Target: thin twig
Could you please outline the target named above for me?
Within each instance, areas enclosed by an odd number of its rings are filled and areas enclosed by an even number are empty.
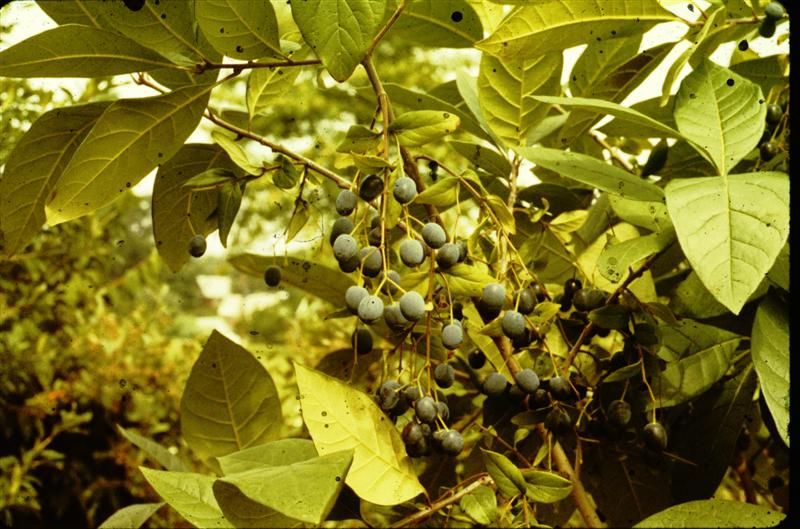
[[[394,523],[390,527],[395,528],[408,527],[420,523],[429,518],[442,509],[457,502],[462,498],[481,486],[490,486],[494,484],[493,479],[488,475],[484,475],[457,492],[446,497],[438,500],[425,509],[421,510]]]
[[[376,47],[401,15],[406,6],[406,1],[402,0],[398,7],[381,30],[376,35],[373,39],[367,51],[366,55],[367,57],[371,56]]]
[[[228,68],[240,71],[247,69],[272,68],[279,67],[293,67],[313,65],[318,65],[322,62],[318,59],[294,60],[288,59],[287,60],[261,63],[256,62],[234,63],[221,63],[207,62],[199,63],[193,72],[202,73],[208,70],[220,69],[224,69]]]

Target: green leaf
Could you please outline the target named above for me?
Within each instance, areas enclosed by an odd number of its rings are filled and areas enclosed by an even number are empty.
[[[292,2],[292,15],[304,38],[321,60],[333,78],[340,82],[346,81],[364,58],[373,38],[379,30],[383,21],[386,8],[386,0],[344,0],[333,2],[325,0],[303,0]]]
[[[437,181],[415,197],[414,202],[417,204],[430,204],[439,207],[444,207],[452,205],[457,201],[460,187],[459,180],[457,177],[451,177],[449,176]]]
[[[589,312],[588,316],[589,320],[601,328],[608,329],[612,329],[620,331],[628,331],[632,309],[626,305],[620,304],[607,305],[602,306]]]
[[[282,57],[279,41],[278,24],[274,9],[270,2],[240,2],[229,0],[204,0],[195,3],[195,14],[199,27],[216,50],[233,59],[252,60],[268,57]]]
[[[351,125],[346,134],[345,139],[336,149],[337,152],[348,153],[354,152],[361,153],[372,151],[378,146],[381,140],[381,133],[373,131],[362,125]]]
[[[271,265],[281,266],[282,272],[282,282],[290,285],[329,302],[337,306],[342,306],[347,288],[355,284],[351,276],[336,269],[332,269],[313,262],[293,257],[286,258],[277,256],[263,256],[247,253],[232,257],[228,260],[237,270],[259,278],[263,278],[264,270]]]
[[[5,238],[5,252],[10,256],[25,247],[45,222],[45,203],[73,154],[109,103],[102,102],[50,110],[39,117],[17,143],[6,159],[4,171],[0,180],[0,218]]]
[[[511,166],[508,160],[501,154],[491,147],[472,142],[455,140],[448,140],[446,143],[462,156],[471,162],[477,169],[481,169],[497,177],[507,177],[511,171]]]
[[[418,0],[408,4],[397,21],[391,29],[389,35],[394,35],[417,45],[441,48],[471,48],[475,42],[483,37],[483,28],[479,17],[471,5],[464,0]]]
[[[192,368],[182,396],[180,408],[183,437],[192,450],[202,458],[218,457],[274,439],[280,434],[282,423],[281,405],[274,382],[267,371],[253,355],[218,332],[214,330]]]
[[[722,175],[726,174],[757,145],[764,129],[766,109],[760,87],[735,73],[708,60],[704,60],[691,74],[684,79],[675,98],[674,117],[679,131],[689,140],[701,146]]]
[[[188,2],[152,1],[145,2],[142,8],[136,11],[129,9],[121,0],[100,2],[86,2],[87,7],[93,12],[99,15],[104,27],[110,27],[141,45],[152,49],[176,63],[191,67],[198,63],[204,55],[201,49],[200,32],[196,32],[196,22],[194,14],[194,4]]]
[[[318,454],[311,439],[287,438],[261,444],[248,448],[227,454],[216,459],[225,476],[251,470],[256,467],[266,467],[287,465],[316,458]]]
[[[163,501],[156,503],[147,503],[135,504],[124,507],[116,511],[98,526],[98,529],[137,529],[143,525],[154,513],[164,505]]]
[[[163,95],[147,98],[118,100],[108,106],[78,148],[56,184],[46,208],[47,223],[54,225],[80,217],[105,206],[138,182],[158,165],[167,161],[176,153],[196,127],[208,102],[211,86],[191,86]]]
[[[220,184],[225,184],[229,183],[231,179],[235,179],[236,175],[233,171],[228,169],[217,168],[207,170],[188,179],[182,186],[183,187],[194,189],[212,187],[219,187]]]
[[[236,487],[218,479],[213,483],[213,490],[214,496],[226,519],[236,528],[251,528],[255,529],[272,528],[289,528],[302,527],[303,523],[298,520],[286,516],[247,497]]]
[[[249,174],[258,175],[262,173],[262,167],[251,162],[248,154],[244,147],[244,143],[241,143],[233,138],[227,133],[215,129],[211,134],[212,140],[226,151],[233,162],[242,169]]]
[[[496,281],[493,277],[484,270],[476,266],[460,263],[453,266],[445,271],[452,296],[464,296],[473,297],[480,296],[485,285]]]
[[[223,247],[227,247],[227,239],[240,207],[243,196],[242,186],[235,181],[224,186],[219,190],[218,197],[217,214],[219,230],[219,237]]]
[[[626,119],[615,119],[597,129],[599,131],[610,136],[644,138],[662,137],[666,135],[661,131],[662,125],[672,130],[677,131],[672,112],[672,104],[660,107],[658,98],[649,98],[624,108],[644,115],[660,124],[653,128],[644,120],[634,121]]]
[[[498,515],[497,501],[495,493],[490,487],[482,485],[460,499],[459,505],[464,512],[473,520],[477,523],[482,525],[489,526],[497,519]]]
[[[633,527],[638,528],[681,528],[686,527],[709,528],[765,527],[775,527],[785,518],[785,514],[768,509],[762,506],[733,501],[716,499],[707,499],[688,502],[670,507],[643,520]]]
[[[488,205],[498,220],[505,231],[510,234],[514,234],[516,230],[515,222],[513,214],[504,201],[496,195],[490,195],[486,197],[486,199]]]
[[[52,19],[59,25],[76,24],[97,27],[102,27],[101,23],[98,15],[92,11],[89,7],[93,2],[93,0],[74,0],[67,2],[55,2],[47,0],[37,0],[36,4]]]
[[[655,377],[651,384],[657,400],[648,407],[670,407],[691,399],[705,392],[724,375],[730,366],[742,337],[719,328],[684,319],[677,326],[661,325],[661,346],[657,355],[668,362],[666,368]]]
[[[606,382],[617,382],[626,380],[636,375],[641,374],[641,361],[637,361],[636,363],[620,368],[612,372],[602,380]]]
[[[160,496],[185,519],[197,527],[231,528],[233,527],[225,518],[212,492],[214,477],[195,473],[152,470],[145,467],[139,467],[145,478]]]
[[[790,291],[790,251],[789,242],[782,249],[772,267],[766,277],[774,284],[788,292]]]
[[[674,230],[666,230],[661,233],[654,233],[625,241],[605,247],[599,257],[597,263],[598,268],[603,277],[614,283],[618,283],[629,268],[635,268],[635,264],[647,257],[661,251],[674,242],[676,238]]]
[[[492,140],[495,145],[502,145],[501,141],[491,129],[481,109],[476,80],[473,75],[462,70],[457,72],[456,77],[456,86],[467,107],[475,118],[486,135]]]
[[[752,334],[752,353],[753,361],[764,397],[781,438],[788,448],[790,444],[788,425],[790,418],[789,407],[790,367],[789,344],[789,320],[788,307],[772,295],[760,303],[754,320]]]
[[[353,450],[346,450],[298,462],[276,466],[265,466],[225,476],[219,480],[234,486],[248,498],[262,505],[292,518],[313,524],[320,524],[330,511],[343,486],[353,458]]]
[[[287,242],[292,241],[308,222],[310,219],[310,212],[307,201],[299,199],[295,202],[295,206],[291,216],[290,221],[286,228],[285,234]]]
[[[472,344],[483,352],[489,361],[490,365],[494,366],[509,380],[513,379],[497,346],[491,337],[480,332],[484,325],[480,316],[473,304],[465,304],[463,310],[466,321],[464,326],[466,337]],[[463,347],[462,350],[469,350]]]
[[[177,272],[189,259],[188,243],[195,234],[207,235],[217,228],[217,222],[208,219],[218,206],[218,189],[194,192],[183,185],[194,176],[203,174],[210,170],[222,170],[241,175],[241,170],[233,164],[225,152],[217,144],[185,144],[177,154],[159,168],[155,179],[152,196],[152,210],[153,232],[156,247],[161,257],[173,272]]]
[[[704,284],[716,299],[737,315],[747,300],[756,290],[788,239],[790,211],[789,206],[789,180],[787,174],[772,172],[755,173],[673,180],[666,186],[666,203],[682,248],[692,266]]]
[[[179,456],[171,453],[169,450],[160,444],[148,438],[143,436],[132,430],[126,429],[117,424],[117,428],[124,437],[130,442],[145,452],[145,454],[168,470],[175,471],[184,471],[188,470]]]
[[[691,405],[680,418],[681,427],[670,431],[669,451],[697,464],[674,465],[671,472],[672,492],[676,502],[712,497],[728,471],[743,425],[753,406],[753,397],[756,387],[755,371],[749,365],[734,377],[727,379],[692,401]]]
[[[299,178],[299,173],[291,159],[283,155],[278,155],[277,160],[280,164],[279,169],[274,172],[272,178],[274,184],[281,189],[291,189],[296,185]]]
[[[572,485],[571,481],[553,472],[542,471],[533,469],[523,469],[521,472],[527,484],[526,491],[528,498],[537,503],[555,503],[569,496],[572,490]]]
[[[788,82],[786,74],[786,66],[779,55],[772,55],[742,62],[730,66],[731,71],[750,80],[761,87],[762,93],[768,94],[774,86],[783,84]]]
[[[365,174],[375,174],[380,172],[384,169],[394,167],[391,161],[381,157],[377,156],[354,153],[349,154],[353,158],[353,163],[359,171]]]
[[[621,38],[646,32],[656,24],[675,20],[675,16],[665,10],[654,0],[645,0],[633,3],[623,2],[587,2],[583,0],[542,0],[532,4],[527,4],[513,9],[490,36],[475,44],[478,49],[499,57],[525,58],[546,53],[555,52],[586,43],[587,35],[603,39]]]
[[[248,111],[251,117],[267,112],[273,107],[280,96],[290,91],[303,68],[295,67],[277,67],[263,68],[253,68],[248,76],[246,84],[246,100]],[[305,48],[291,55],[293,60],[302,60],[306,58],[309,50]]]
[[[557,230],[558,232],[567,234],[577,231],[585,223],[588,216],[587,210],[579,209],[570,211],[566,211],[557,215],[553,220],[548,223],[551,229]]]
[[[412,147],[426,145],[454,132],[460,124],[459,117],[448,112],[425,110],[407,112],[400,115],[390,124],[389,131],[394,132],[403,146]]]
[[[323,455],[343,450],[354,450],[353,463],[345,481],[361,499],[380,505],[395,505],[411,499],[425,491],[419,481],[397,430],[375,403],[370,396],[346,384],[319,372],[295,363],[295,370],[303,418],[319,453]]]
[[[508,146],[525,145],[529,131],[547,115],[550,105],[537,101],[533,94],[560,94],[560,75],[563,61],[561,53],[539,55],[526,59],[506,59],[502,60],[487,54],[482,55],[477,83],[479,103],[489,126]]]
[[[674,231],[665,203],[660,201],[656,202],[639,201],[623,198],[616,195],[607,195],[614,213],[622,220],[642,228],[658,233]]]
[[[481,448],[481,450],[487,470],[497,486],[498,491],[507,499],[511,499],[520,494],[525,494],[527,490],[527,484],[520,469],[515,466],[508,458],[499,453]]]
[[[643,180],[641,178],[611,164],[588,155],[543,147],[520,147],[516,149],[523,157],[540,166],[558,173],[563,176],[620,196],[636,200],[655,201],[663,201],[664,193],[662,189],[651,183]]]
[[[117,33],[105,29],[70,24],[53,28],[37,34],[0,52],[0,77],[99,77],[176,66],[171,62],[157,53],[129,39],[121,38]]]

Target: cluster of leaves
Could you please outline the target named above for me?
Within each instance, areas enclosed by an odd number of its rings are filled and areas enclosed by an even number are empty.
[[[436,524],[525,526],[565,524],[680,525],[706,511],[763,525],[778,523],[781,513],[759,506],[710,500],[741,448],[736,445],[744,424],[778,451],[788,447],[789,131],[788,56],[757,56],[746,43],[789,21],[778,4],[717,1],[696,20],[651,1],[596,3],[569,0],[504,3],[457,0],[298,0],[291,2],[93,2],[39,3],[59,25],[0,52],[0,77],[82,77],[134,73],[136,82],[161,93],[153,97],[95,101],[42,114],[9,155],[0,182],[0,222],[7,256],[20,252],[46,221],[53,227],[105,208],[156,168],[152,197],[153,237],[159,254],[173,272],[206,252],[206,236],[216,230],[224,247],[251,188],[265,185],[294,195],[285,241],[310,230],[311,209],[335,185],[337,220],[314,244],[314,258],[241,254],[228,259],[239,271],[308,292],[337,307],[328,318],[358,318],[351,348],[332,352],[313,368],[294,364],[297,395],[310,439],[282,438],[283,416],[275,382],[256,358],[217,332],[212,335],[188,377],[181,404],[182,438],[214,475],[191,472],[184,461],[147,438],[127,436],[167,470],[142,469],[156,493],[196,526],[284,526],[344,520],[357,524],[408,526],[431,518]],[[371,120],[352,125],[338,144],[335,170],[259,132],[277,97],[290,92],[303,68],[317,69],[317,82],[354,83],[360,65],[367,79],[353,93],[377,106]],[[462,70],[449,82],[423,88],[383,82],[376,67],[395,41],[427,49],[474,48],[480,52],[477,79]],[[673,48],[690,44],[668,67],[661,93],[632,106],[622,104],[662,64]],[[246,74],[246,113],[214,110],[219,89]],[[643,33],[664,22],[683,22],[689,31],[681,40],[643,49]],[[128,506],[105,523],[140,526],[162,503]],[[211,143],[185,143],[203,117],[215,125]],[[562,87],[563,49],[586,44]],[[730,41],[738,44],[727,67],[708,60],[713,52]],[[455,489],[426,506],[418,496],[437,497],[440,488]],[[379,367],[377,400],[367,394],[376,380],[370,366]],[[571,454],[585,461],[580,475],[570,464]],[[748,485],[748,500],[770,501]],[[757,387],[764,421],[754,419]]]

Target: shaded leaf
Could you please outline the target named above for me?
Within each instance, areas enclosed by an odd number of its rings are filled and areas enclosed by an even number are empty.
[[[471,162],[477,168],[488,172],[493,176],[505,177],[509,175],[511,171],[511,166],[508,160],[502,155],[492,148],[476,143],[466,141],[450,140],[445,142],[457,152]]]
[[[453,133],[460,123],[459,117],[448,112],[424,110],[410,111],[400,115],[390,124],[389,130],[396,134],[402,144],[409,147],[424,145],[436,141],[445,136]]]
[[[218,332],[214,330],[192,368],[181,399],[181,428],[183,436],[190,448],[202,458],[221,456],[274,439],[279,435],[282,424],[281,406],[275,385],[267,371],[253,355]]]
[[[93,0],[74,0],[67,2],[56,2],[45,0],[37,0],[36,4],[52,19],[60,25],[75,24],[98,27],[102,27],[98,15],[92,11],[89,7],[93,2]]]
[[[278,24],[274,9],[270,2],[239,2],[231,0],[203,0],[195,3],[195,17],[200,28],[217,51],[233,59],[252,60],[268,57],[282,57],[279,41]]]
[[[281,189],[291,189],[296,185],[299,178],[299,173],[292,160],[285,156],[279,155],[277,159],[280,165],[279,169],[273,173],[272,179],[274,184]]]
[[[424,491],[418,480],[399,434],[394,426],[377,406],[370,396],[333,378],[295,363],[295,370],[304,420],[318,451],[322,455],[343,450],[354,450],[353,463],[345,481],[363,500],[382,505],[395,505],[415,497]]]
[[[231,528],[233,527],[224,516],[212,492],[212,485],[215,480],[215,477],[195,473],[153,470],[145,467],[139,467],[145,478],[166,503],[167,503],[189,522],[197,527]]]
[[[227,133],[215,129],[211,134],[212,140],[226,151],[233,162],[243,170],[249,174],[256,175],[261,174],[263,168],[251,162],[248,154],[244,147],[244,143],[231,138]]]
[[[279,67],[265,68],[253,68],[248,76],[246,84],[246,104],[251,117],[264,113],[273,107],[278,98],[291,90],[302,68],[296,67]],[[306,58],[309,51],[305,48],[291,55],[293,60],[302,60]]]
[[[205,171],[190,178],[184,183],[182,187],[197,189],[198,188],[209,187],[213,186],[216,187],[220,184],[225,184],[236,177],[236,175],[232,170],[217,168]]]
[[[522,474],[527,484],[526,494],[532,501],[540,503],[555,503],[569,496],[572,490],[572,485],[571,481],[553,472],[542,471],[533,469],[523,469]]]
[[[715,499],[707,499],[688,502],[670,507],[643,520],[633,527],[638,528],[677,528],[686,527],[709,528],[760,527],[770,527],[777,526],[785,517],[784,513],[777,512],[758,505],[734,501]]]
[[[224,455],[216,459],[224,475],[229,475],[249,471],[256,467],[283,466],[319,457],[312,440],[295,438],[285,438],[257,445]]]
[[[154,513],[164,505],[163,501],[156,503],[147,503],[135,504],[124,507],[116,511],[98,526],[98,529],[137,529],[143,525]]]
[[[187,471],[188,469],[179,456],[171,453],[169,450],[160,444],[148,438],[143,436],[132,430],[126,429],[117,424],[117,428],[124,437],[130,442],[145,452],[145,454],[165,468],[166,470],[175,471]]]
[[[492,478],[497,486],[499,492],[508,499],[513,498],[520,494],[525,494],[527,490],[527,485],[522,473],[508,458],[499,453],[481,448],[486,468]]]
[[[464,512],[477,523],[483,525],[489,526],[498,518],[497,501],[494,490],[487,486],[480,486],[465,496],[460,500],[459,505]]]
[[[270,528],[287,528],[302,527],[303,523],[298,520],[286,516],[247,497],[235,486],[218,479],[213,484],[213,493],[226,519],[237,528],[251,528],[255,529]]]
[[[430,204],[439,207],[444,207],[452,205],[457,201],[460,187],[459,178],[449,176],[437,181],[428,187],[414,198],[415,204]]]
[[[232,182],[220,188],[218,195],[218,204],[216,209],[219,229],[219,237],[223,247],[227,247],[227,242],[228,236],[240,207],[243,196],[242,187],[238,182]]]

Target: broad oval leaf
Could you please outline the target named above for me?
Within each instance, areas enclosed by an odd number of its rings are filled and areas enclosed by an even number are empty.
[[[264,270],[272,264],[282,268],[282,282],[290,285],[338,306],[342,306],[347,288],[355,284],[351,276],[340,271],[306,260],[294,257],[264,256],[247,253],[231,257],[229,261],[236,269],[259,278],[263,278]]]
[[[90,9],[88,4],[92,4],[95,0],[72,0],[67,2],[44,0],[37,0],[36,4],[52,19],[59,25],[75,24],[98,27],[102,27],[99,16]]]
[[[273,107],[276,99],[290,90],[302,69],[297,67],[277,67],[263,68],[253,68],[248,76],[246,86],[246,103],[251,118]],[[304,47],[290,56],[295,60],[304,60],[308,54],[308,48]]]
[[[556,172],[566,177],[623,197],[636,200],[653,201],[663,201],[664,191],[652,183],[643,180],[639,177],[606,162],[584,154],[543,147],[519,147],[515,149],[524,157],[534,163],[545,168]]]
[[[430,204],[439,207],[444,207],[452,205],[457,201],[460,187],[459,179],[455,177],[445,177],[431,185],[415,197],[414,202],[417,204]]]
[[[400,17],[391,29],[389,35],[395,35],[415,44],[433,47],[456,48],[468,48],[483,37],[483,29],[480,18],[471,5],[464,0],[418,0],[411,3],[405,8]]]
[[[769,172],[754,173],[673,180],[666,186],[666,203],[681,246],[693,268],[713,296],[735,314],[739,313],[746,301],[756,290],[788,239],[790,211],[789,204],[789,178],[785,173]]]
[[[316,458],[318,454],[312,440],[295,438],[285,438],[265,443],[227,454],[216,459],[224,475],[229,475],[249,471],[256,467],[281,466]]]
[[[207,235],[217,228],[216,222],[209,218],[217,208],[219,190],[194,191],[183,184],[194,177],[210,170],[225,170],[241,177],[243,173],[219,146],[210,144],[192,144],[183,145],[177,154],[159,168],[155,180],[152,195],[152,219],[154,240],[159,254],[173,272],[177,272],[190,258],[187,250],[190,239],[196,234]]]
[[[427,110],[407,112],[398,116],[389,126],[389,130],[395,134],[403,145],[410,147],[425,145],[436,141],[447,135],[453,133],[460,124],[460,118],[453,114],[446,112]]]
[[[675,99],[674,116],[678,130],[689,140],[702,147],[722,175],[726,174],[758,144],[765,126],[766,106],[760,87],[743,77],[706,59],[689,75],[682,82]]]
[[[213,487],[214,496],[226,519],[237,529],[246,528],[258,529],[271,528],[277,528],[282,529],[303,527],[303,522],[284,515],[257,502],[246,496],[235,486],[218,479],[214,482]]]
[[[323,455],[343,450],[354,450],[353,462],[345,481],[358,496],[367,501],[380,505],[395,505],[411,499],[424,492],[411,463],[397,429],[368,395],[320,372],[295,364],[295,370],[303,418],[319,453]]]
[[[364,58],[374,37],[380,29],[386,8],[387,0],[339,0],[335,1],[321,0],[298,0],[291,3],[293,17],[305,40],[321,60],[333,78],[340,82],[347,80]]]
[[[666,230],[661,233],[654,233],[620,242],[604,248],[597,261],[597,265],[601,274],[607,279],[613,283],[619,282],[625,273],[638,262],[647,257],[661,251],[675,241],[676,236],[674,230]]]
[[[51,110],[39,117],[22,137],[8,156],[0,183],[0,223],[3,227],[6,254],[12,255],[24,247],[45,223],[45,204],[52,190],[75,151],[107,107],[109,103],[100,102]]]
[[[790,370],[790,361],[789,348],[790,340],[788,308],[775,297],[767,297],[758,307],[753,325],[752,336],[752,351],[753,361],[764,397],[781,438],[788,448],[790,444],[788,425],[790,418],[789,408]]]
[[[216,130],[210,134],[215,143],[227,152],[233,162],[247,173],[254,175],[258,175],[262,173],[261,167],[251,162],[248,154],[243,145],[222,131]]]
[[[82,216],[105,206],[138,182],[159,164],[169,160],[180,148],[196,127],[206,106],[212,86],[191,86],[163,95],[147,98],[118,100],[111,104],[100,117],[78,148],[56,184],[46,208],[47,222],[54,225]]]
[[[196,473],[167,471],[161,471],[143,467],[139,467],[146,479],[163,500],[167,503],[189,522],[197,527],[222,528],[234,528],[224,516],[212,492],[212,486],[216,477]]]
[[[762,506],[741,502],[717,499],[708,499],[688,502],[673,506],[650,516],[635,525],[634,528],[681,528],[686,527],[709,528],[768,527],[777,526],[787,515],[768,509]]]
[[[462,156],[468,160],[478,169],[484,170],[493,176],[500,177],[507,177],[511,171],[511,165],[507,159],[493,148],[477,143],[467,141],[449,140],[446,143]]]
[[[59,77],[98,77],[164,68],[176,67],[173,63],[154,51],[143,46],[112,31],[94,27],[70,24],[44,31],[0,52],[0,76],[9,77]]]
[[[521,471],[506,457],[499,453],[481,448],[481,450],[487,470],[497,486],[499,492],[508,499],[514,498],[520,493],[525,494],[527,491],[527,484]]]
[[[213,47],[222,54],[235,59],[252,60],[268,57],[279,57],[283,55],[280,48],[277,18],[272,4],[268,1],[203,0],[195,3],[195,15],[199,26]]]
[[[182,434],[190,448],[202,458],[218,457],[274,439],[280,434],[282,423],[281,404],[274,382],[266,370],[253,355],[215,330],[211,335],[193,366],[186,384],[180,404]]]
[[[533,469],[523,469],[521,472],[527,484],[526,494],[532,501],[542,503],[555,503],[567,497],[571,492],[573,487],[571,481],[553,472],[542,471]]]
[[[533,94],[560,94],[560,76],[563,60],[561,54],[551,53],[524,59],[500,59],[487,54],[482,55],[477,83],[479,103],[488,124],[495,133],[509,145],[525,145],[527,136],[531,129],[543,119],[549,110],[550,105],[537,100]]]
[[[225,476],[219,480],[236,487],[243,495],[264,506],[294,519],[313,524],[320,524],[330,511],[343,486],[353,458],[353,450],[346,450],[302,461],[274,466],[265,466]]]
[[[163,501],[156,503],[143,503],[130,505],[120,509],[115,512],[98,526],[98,529],[137,529],[143,525],[154,513],[164,505]]]
[[[620,219],[639,227],[655,232],[660,233],[666,231],[674,230],[665,203],[660,201],[656,202],[636,201],[623,198],[616,195],[607,195],[613,211]]]
[[[490,487],[481,485],[477,488],[465,496],[460,500],[459,505],[464,512],[477,523],[482,525],[489,526],[497,519],[498,515],[497,500],[495,492]]]
[[[661,7],[656,0],[644,0],[636,2],[609,2],[597,0],[539,0],[513,9],[490,36],[476,44],[476,48],[500,57],[525,58],[545,53],[559,51],[585,43],[590,40],[619,38],[644,33],[658,23],[673,21],[676,17]]]

